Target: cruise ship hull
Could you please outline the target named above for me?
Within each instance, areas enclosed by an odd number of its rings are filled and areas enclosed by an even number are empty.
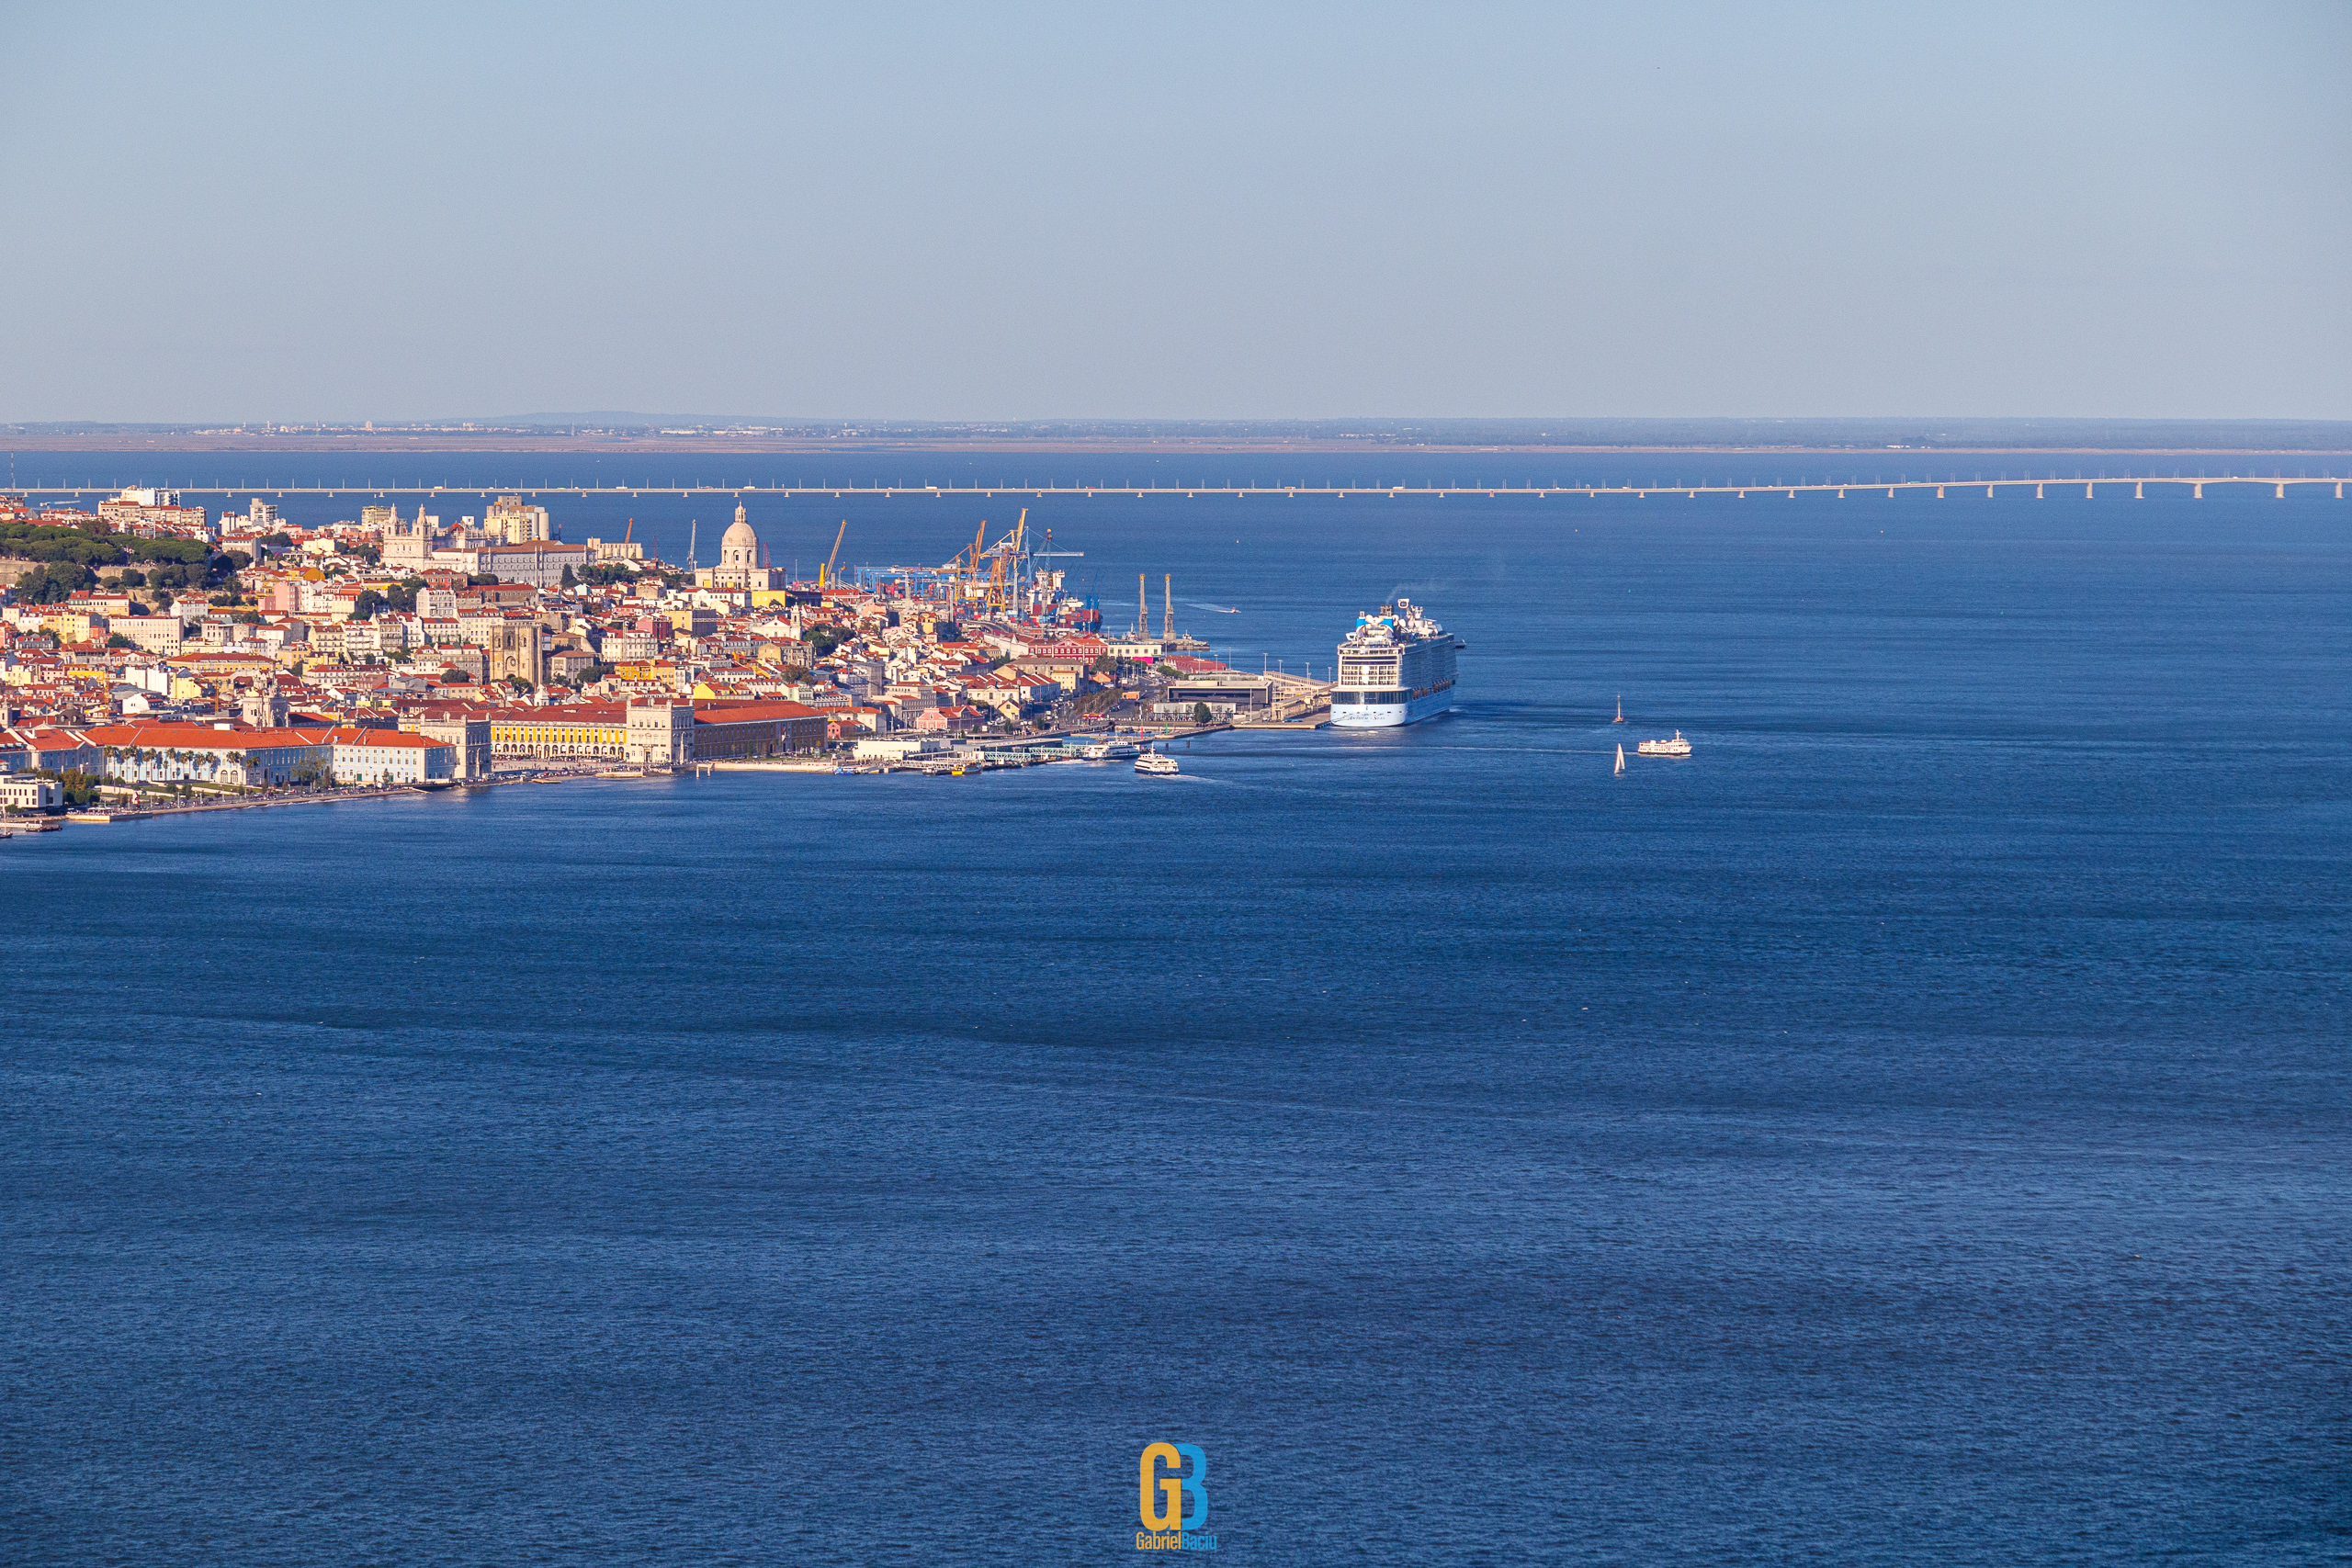
[[[1403,727],[1438,716],[1452,708],[1454,690],[1450,686],[1417,698],[1387,702],[1349,702],[1341,699],[1352,696],[1370,696],[1377,694],[1335,692],[1330,722],[1334,728],[1380,728]]]

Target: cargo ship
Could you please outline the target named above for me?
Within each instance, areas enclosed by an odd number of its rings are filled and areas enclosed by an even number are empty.
[[[1392,728],[1411,724],[1447,712],[1453,705],[1458,640],[1409,601],[1402,598],[1362,617],[1338,648],[1338,678],[1331,694],[1331,724],[1336,728]]]

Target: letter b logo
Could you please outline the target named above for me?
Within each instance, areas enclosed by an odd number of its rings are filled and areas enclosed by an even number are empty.
[[[1153,1442],[1142,1451],[1139,1467],[1139,1514],[1143,1526],[1152,1531],[1199,1530],[1204,1527],[1209,1511],[1204,1484],[1208,1466],[1204,1450],[1196,1445]],[[1189,1461],[1190,1474],[1162,1473],[1162,1466],[1172,1472]]]

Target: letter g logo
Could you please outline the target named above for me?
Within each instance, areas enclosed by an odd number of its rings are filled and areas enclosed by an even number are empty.
[[[1204,1450],[1196,1445],[1158,1441],[1144,1448],[1139,1461],[1139,1516],[1145,1528],[1153,1531],[1198,1530],[1204,1528],[1209,1511],[1204,1483],[1208,1466]],[[1170,1470],[1187,1462],[1192,1466],[1190,1475],[1161,1474],[1163,1465]]]

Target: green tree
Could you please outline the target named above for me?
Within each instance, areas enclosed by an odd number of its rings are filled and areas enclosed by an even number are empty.
[[[1193,721],[1197,725],[1206,725],[1212,722],[1213,715],[1205,702],[1195,702],[1193,712]]]
[[[106,641],[105,646],[110,649],[128,649],[136,646],[129,637],[119,633],[109,635]]]
[[[74,592],[91,587],[96,579],[85,566],[70,561],[51,561],[31,570],[18,579],[15,590],[16,602],[22,604],[46,604],[64,603]]]
[[[200,541],[176,538],[128,540],[128,547],[134,559],[156,563],[202,567],[209,554],[208,547]]]
[[[48,563],[114,566],[122,560],[121,542],[103,536],[103,531],[12,521],[0,523],[0,555]]]
[[[351,619],[361,621],[369,621],[385,604],[383,595],[372,587],[362,590],[355,600]]]
[[[573,568],[570,563],[566,563],[561,570],[559,586],[567,589],[578,587],[578,581]]]

